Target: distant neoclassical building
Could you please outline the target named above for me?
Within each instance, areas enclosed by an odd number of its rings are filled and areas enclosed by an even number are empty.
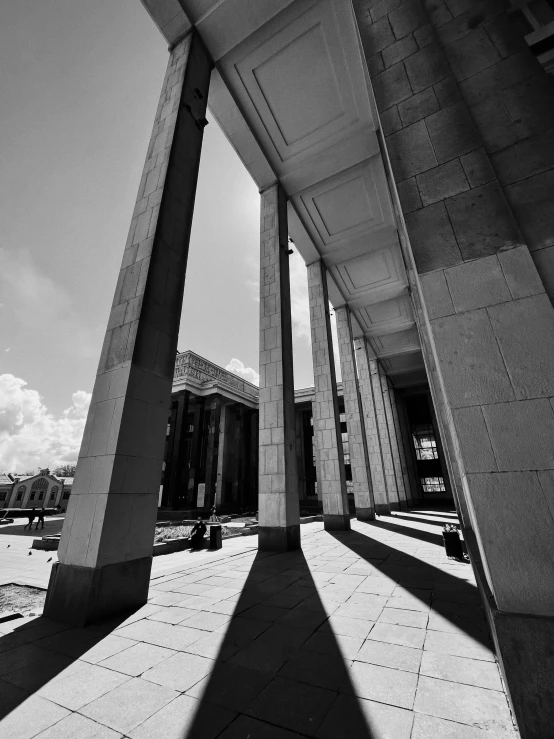
[[[47,469],[42,469],[36,475],[26,476],[5,475],[0,476],[0,508],[30,509],[35,508],[53,508],[59,505],[63,509],[67,507],[72,487],[73,478],[60,478],[53,474]]]
[[[259,388],[231,372],[187,350],[176,357],[171,406],[168,420],[160,498],[161,509],[208,511],[215,503],[221,511],[258,510],[258,461]],[[442,447],[427,388],[417,374],[407,373],[396,377],[397,388],[388,383],[383,398],[395,412],[385,415],[377,430],[379,448],[393,448],[394,452],[389,474],[385,476],[387,501],[392,509],[405,508],[414,504],[452,501],[451,489],[444,461]],[[295,421],[298,486],[300,506],[308,509],[321,508],[321,494],[318,495],[316,453],[313,442],[313,418],[314,386],[295,391]],[[350,507],[355,509],[353,472],[350,460],[350,444],[342,383],[338,383],[340,426],[346,481]],[[385,465],[381,451],[376,462]]]

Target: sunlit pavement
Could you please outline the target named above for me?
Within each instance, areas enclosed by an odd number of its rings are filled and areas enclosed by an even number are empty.
[[[1,739],[116,739],[123,736],[133,739],[212,739],[289,739],[295,736],[358,739],[512,739],[516,738],[470,565],[446,559],[441,540],[441,525],[455,519],[453,514],[420,510],[380,518],[374,525],[352,521],[353,532],[330,534],[318,522],[302,526],[302,552],[258,555],[255,536],[229,540],[219,552],[186,552],[154,558],[149,604],[125,620],[77,630],[42,618],[11,622],[13,633],[0,637],[0,705],[5,716],[0,725]]]

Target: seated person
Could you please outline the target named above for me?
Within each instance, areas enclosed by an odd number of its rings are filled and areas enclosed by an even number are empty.
[[[191,532],[190,540],[192,549],[197,549],[201,548],[204,536],[207,530],[206,526],[200,517],[199,517]]]

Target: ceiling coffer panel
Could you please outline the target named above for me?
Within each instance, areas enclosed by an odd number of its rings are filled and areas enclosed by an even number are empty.
[[[410,299],[408,295],[403,295],[397,298],[376,303],[360,308],[356,311],[356,315],[363,330],[367,335],[378,335],[383,333],[388,330],[397,330],[400,328],[407,327],[414,323],[413,313]]]
[[[377,355],[380,356],[415,351],[419,349],[419,337],[416,328],[412,328],[385,334],[378,336],[371,336],[370,341]]]
[[[331,273],[351,306],[358,308],[364,305],[378,302],[398,296],[404,291],[407,285],[407,280],[398,246],[380,249],[340,263],[331,267]]]
[[[234,65],[242,83],[261,119],[271,142],[281,161],[285,162],[319,145],[328,138],[345,132],[358,122],[358,112],[341,44],[336,41],[337,26],[332,3],[324,2],[310,8],[288,25],[273,34]]]

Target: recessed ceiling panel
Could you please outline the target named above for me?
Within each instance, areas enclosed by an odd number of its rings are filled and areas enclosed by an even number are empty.
[[[340,263],[331,267],[331,271],[340,289],[352,307],[360,307],[400,295],[406,286],[406,277],[399,252],[397,247],[387,247]]]
[[[344,115],[344,109],[323,29],[322,24],[318,23],[252,70],[253,74],[285,144],[291,146],[307,136],[324,128]]]
[[[235,50],[222,63],[243,89],[235,88],[238,96],[259,120],[265,133],[281,162],[285,163],[300,155],[314,154],[314,149],[329,145],[331,141],[346,138],[361,124],[360,112],[355,98],[343,35],[348,32],[348,15],[337,14],[332,0],[320,0],[316,3],[298,2],[261,29]],[[372,121],[370,108],[364,105],[364,119]]]
[[[370,340],[378,356],[385,354],[394,354],[412,351],[419,349],[419,337],[415,328],[405,330],[398,331],[377,336],[371,336]]]
[[[397,330],[414,322],[410,299],[406,294],[393,299],[371,304],[358,309],[356,313],[363,328],[365,333],[369,335],[383,333],[387,329]]]

